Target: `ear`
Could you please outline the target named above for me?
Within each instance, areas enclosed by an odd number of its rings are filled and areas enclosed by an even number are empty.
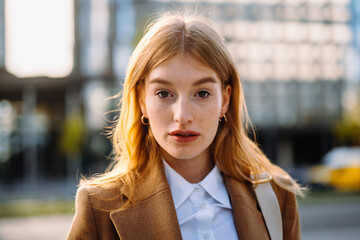
[[[223,91],[223,100],[221,110],[221,114],[220,118],[221,117],[227,112],[230,100],[232,89],[230,85],[226,85],[224,90]]]

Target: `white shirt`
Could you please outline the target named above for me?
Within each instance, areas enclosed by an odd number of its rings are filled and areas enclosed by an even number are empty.
[[[209,174],[200,182],[196,184],[192,184],[187,181],[164,161],[163,160],[166,175],[172,194],[183,239],[186,240],[194,239],[203,240],[220,240],[225,239],[227,240],[238,239],[229,197],[221,175],[219,169],[215,166]]]

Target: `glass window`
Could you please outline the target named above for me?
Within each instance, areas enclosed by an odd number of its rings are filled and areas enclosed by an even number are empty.
[[[5,51],[5,64],[8,71],[20,77],[42,76],[61,77],[68,75],[72,71],[73,65],[73,0],[34,0],[30,1],[26,0],[5,0],[5,20],[6,24],[5,31],[6,42]]]

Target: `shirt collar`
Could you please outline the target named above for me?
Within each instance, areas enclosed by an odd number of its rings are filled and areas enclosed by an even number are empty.
[[[223,205],[227,208],[231,209],[231,206],[229,198],[223,179],[219,170],[216,165],[212,170],[202,181],[197,184],[191,184],[186,180],[178,173],[164,160],[163,160],[165,172],[172,194],[174,202],[175,208],[178,209],[189,196],[193,191],[196,185],[201,186],[210,196]]]
[[[216,164],[212,171],[198,184],[202,187],[209,193],[209,195],[217,201],[224,205],[224,207],[232,209],[231,208],[231,206],[229,196],[227,192],[226,187],[224,183],[223,178]]]
[[[176,209],[187,199],[194,189],[193,185],[187,181],[179,174],[164,160],[163,160],[165,172],[173,197],[174,203]]]

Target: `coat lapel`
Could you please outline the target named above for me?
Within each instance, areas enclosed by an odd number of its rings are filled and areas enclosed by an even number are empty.
[[[225,184],[229,193],[234,215],[235,223],[239,239],[256,240],[260,240],[269,239],[268,231],[264,222],[262,214],[258,207],[256,197],[253,192],[252,187],[249,182],[235,180],[234,178],[229,177],[225,176],[224,178]]]
[[[150,194],[129,208],[117,210],[110,213],[110,217],[119,235],[120,239],[132,240],[139,239],[182,239],[175,208],[172,197],[171,191],[166,179],[166,178],[162,165],[156,172],[155,183],[153,182],[150,187],[150,182],[145,182],[140,185],[138,189],[151,187],[153,189]]]

